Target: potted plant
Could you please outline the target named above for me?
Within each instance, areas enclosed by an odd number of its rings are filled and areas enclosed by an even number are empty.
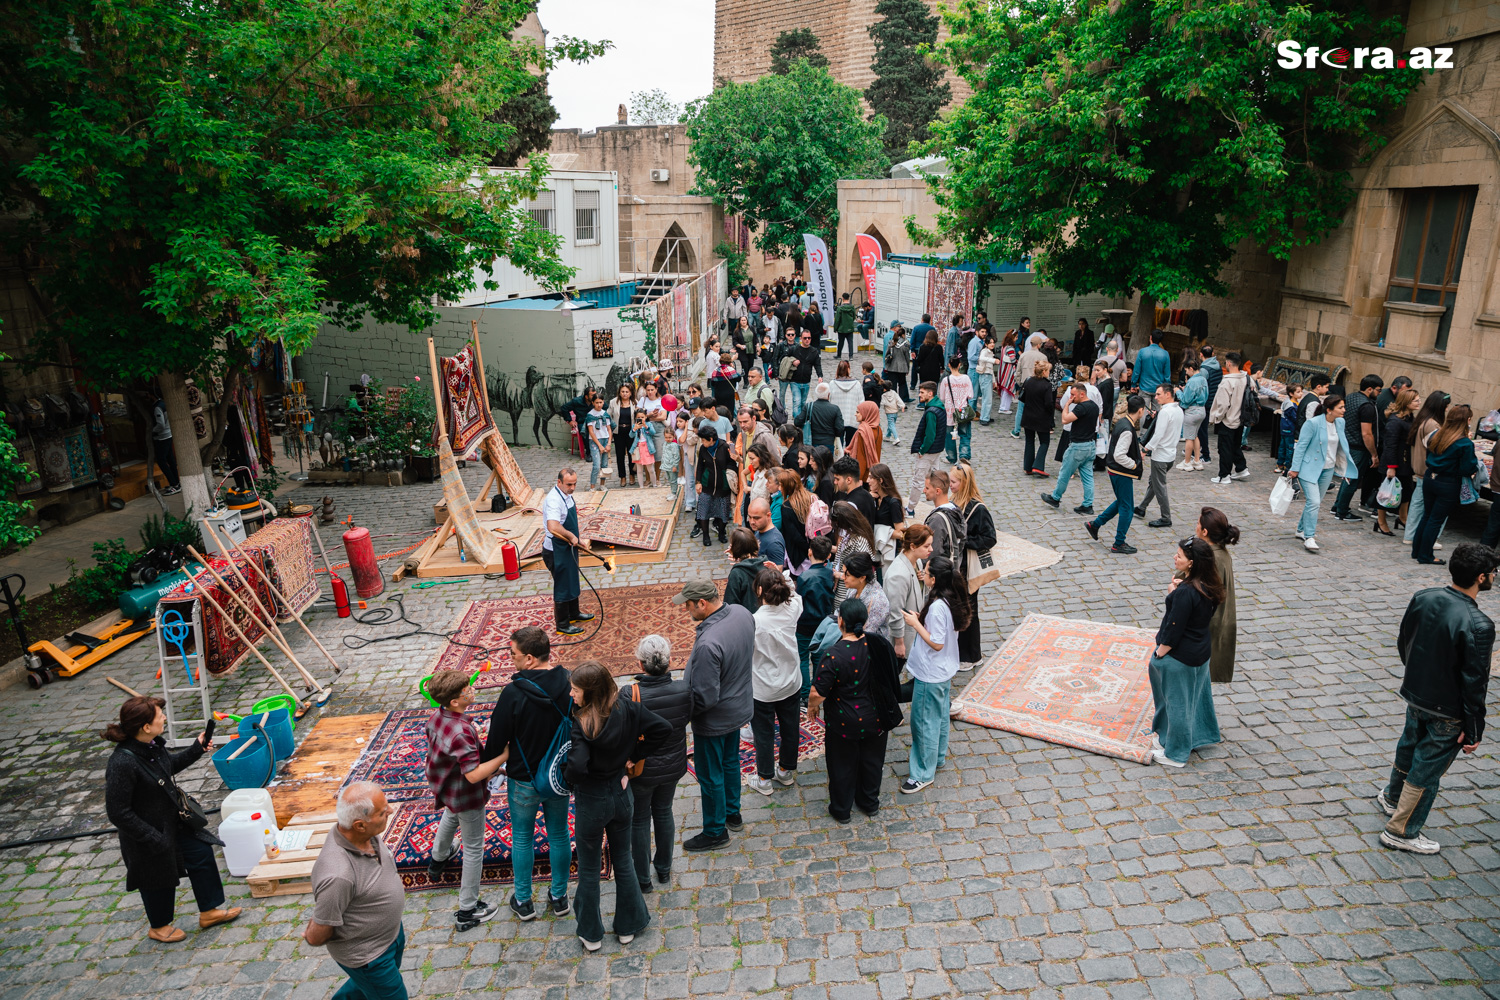
[[[397,409],[397,416],[403,427],[407,467],[412,470],[417,481],[431,483],[436,479],[435,450],[433,446],[433,436],[436,423],[436,405],[428,387],[422,384],[421,376],[416,376],[414,384],[401,393]]]

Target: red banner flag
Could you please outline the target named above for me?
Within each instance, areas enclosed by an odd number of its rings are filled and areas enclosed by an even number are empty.
[[[875,271],[876,263],[884,258],[879,241],[874,236],[867,234],[856,234],[856,243],[861,263],[867,300],[873,306],[875,299]]]

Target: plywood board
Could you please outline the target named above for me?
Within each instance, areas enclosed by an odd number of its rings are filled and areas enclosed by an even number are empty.
[[[320,718],[284,765],[282,781],[270,788],[278,826],[289,826],[295,815],[303,813],[325,813],[334,810],[339,789],[376,728],[385,718],[385,712]]]

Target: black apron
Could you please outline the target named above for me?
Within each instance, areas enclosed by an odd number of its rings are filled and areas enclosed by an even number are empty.
[[[578,558],[573,547],[559,538],[554,537],[550,560],[546,560],[553,577],[553,591],[554,603],[562,603],[578,599],[581,595]],[[567,515],[562,525],[577,538],[579,527],[576,505],[567,507]]]

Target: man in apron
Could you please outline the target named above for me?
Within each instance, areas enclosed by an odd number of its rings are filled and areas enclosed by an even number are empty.
[[[572,468],[566,467],[559,471],[556,484],[543,501],[543,515],[546,531],[543,543],[543,560],[553,578],[553,593],[556,632],[565,635],[578,635],[584,630],[576,623],[592,620],[594,615],[579,611],[580,587],[579,564],[575,547],[589,548],[588,540],[580,540],[576,503],[573,497],[578,475]]]

